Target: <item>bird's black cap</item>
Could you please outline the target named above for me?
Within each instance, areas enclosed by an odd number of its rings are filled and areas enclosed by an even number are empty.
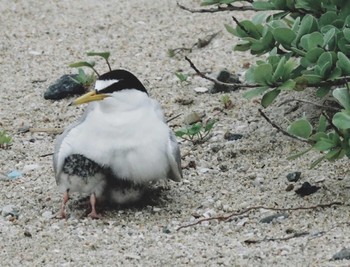
[[[112,93],[118,91],[130,89],[135,89],[148,94],[146,89],[137,77],[129,71],[121,69],[116,69],[118,70],[113,70],[102,75],[98,78],[95,85],[96,93],[101,94]]]

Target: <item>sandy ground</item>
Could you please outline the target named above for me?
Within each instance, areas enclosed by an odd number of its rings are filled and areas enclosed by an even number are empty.
[[[277,212],[264,209],[256,209],[225,222],[210,221],[176,231],[179,227],[210,216],[225,215],[255,206],[277,207],[282,208],[309,206],[336,201],[348,203],[349,182],[348,163],[345,159],[334,164],[322,163],[315,169],[309,171],[309,164],[319,155],[312,153],[295,161],[287,161],[287,156],[304,148],[304,144],[287,138],[267,124],[258,113],[259,103],[242,99],[243,90],[228,94],[233,102],[233,109],[225,110],[220,100],[221,94],[198,94],[193,89],[197,87],[211,88],[210,82],[197,77],[182,56],[168,58],[167,49],[185,46],[190,47],[197,39],[218,31],[223,30],[208,46],[187,54],[200,69],[213,76],[225,67],[238,73],[244,72],[243,64],[255,61],[252,55],[231,52],[236,41],[224,30],[223,23],[231,23],[231,13],[191,14],[178,8],[175,1],[165,0],[94,1],[90,0],[76,1],[20,1],[0,0],[0,128],[6,129],[13,138],[13,145],[8,150],[0,149],[0,208],[3,212],[0,218],[0,257],[2,266],[265,266],[349,266],[348,261],[329,261],[334,254],[349,245],[349,207],[345,205],[329,208],[287,212],[288,217],[268,224],[259,222],[263,218]],[[210,140],[195,146],[188,142],[181,142],[185,178],[179,183],[170,182],[161,193],[158,204],[141,208],[117,209],[103,209],[103,220],[92,220],[84,216],[85,206],[80,205],[79,196],[75,196],[69,207],[70,217],[66,220],[50,218],[58,211],[62,197],[55,184],[51,156],[41,156],[52,152],[56,135],[45,132],[32,132],[18,133],[19,129],[28,127],[49,129],[65,127],[81,115],[83,107],[68,107],[69,99],[56,102],[44,100],[43,94],[48,86],[63,74],[75,72],[66,65],[72,62],[86,59],[86,51],[111,51],[111,66],[130,69],[147,87],[151,96],[159,100],[167,117],[184,114],[169,124],[175,129],[182,128],[185,115],[194,111],[205,114],[205,119],[214,118],[218,120]],[[302,172],[301,180],[294,185],[297,189],[305,180],[322,188],[316,193],[302,199],[293,191],[287,192],[287,174],[294,171]],[[266,111],[273,120],[284,126],[289,122],[283,117],[291,104]],[[174,74],[178,70],[191,75],[189,84],[181,84]],[[226,131],[243,135],[242,139],[235,141],[224,140]],[[307,107],[303,106],[286,116],[289,120],[299,116]],[[18,213],[18,219],[4,215],[10,204]],[[14,169],[24,174],[13,181],[6,176]],[[181,105],[175,98],[193,99],[193,105]],[[102,60],[96,66],[102,72],[108,69]],[[183,2],[195,8],[200,1]],[[238,19],[249,15],[236,13]],[[194,161],[196,166],[188,167],[190,161]],[[282,96],[280,101],[289,97]]]

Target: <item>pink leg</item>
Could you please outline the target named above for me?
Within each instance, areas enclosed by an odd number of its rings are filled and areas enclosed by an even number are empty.
[[[97,215],[96,208],[96,197],[95,193],[92,193],[90,196],[90,202],[92,210],[88,215],[88,217],[91,217],[93,219],[101,219],[101,217],[98,213]]]
[[[69,198],[69,190],[66,190],[64,193],[63,198],[63,202],[59,213],[62,219],[65,218],[66,218],[66,214],[65,209],[66,203],[68,202]]]

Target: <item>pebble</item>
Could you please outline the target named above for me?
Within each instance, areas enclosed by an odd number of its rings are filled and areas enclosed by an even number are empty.
[[[209,91],[209,89],[204,87],[197,87],[193,89],[195,92],[200,93],[204,93]]]
[[[263,218],[258,222],[263,223],[270,223],[275,220],[279,220],[288,218],[288,214],[282,213],[277,213]]]
[[[6,217],[10,215],[11,216],[16,218],[17,220],[19,216],[19,212],[17,207],[11,204],[7,205],[2,207],[1,215],[4,217]]]
[[[197,112],[193,112],[185,116],[184,121],[185,124],[190,125],[201,121],[201,117]]]
[[[28,164],[30,165],[25,165],[22,170],[23,174],[24,173],[35,170],[35,169],[39,168],[39,165],[37,164]]]
[[[86,92],[85,88],[80,84],[72,80],[72,78],[74,78],[78,75],[76,74],[72,75],[64,75],[62,76],[52,84],[50,85],[44,94],[44,98],[47,99],[54,100],[58,100],[68,97],[66,96],[76,95],[80,95]]]
[[[304,183],[303,183],[301,187],[296,190],[295,189],[296,194],[297,194],[302,197],[313,194],[314,193],[316,192],[321,188],[317,186],[312,186],[310,183],[306,182]]]
[[[241,82],[240,81],[237,75],[231,73],[226,70],[222,70],[217,77],[217,80],[226,83],[232,83],[236,84]],[[214,84],[210,91],[212,94],[220,92],[228,92],[236,90],[240,87],[237,86],[233,86],[235,85],[229,86],[217,84]]]
[[[350,260],[350,249],[344,247],[343,249],[336,253],[332,256],[332,260]]]
[[[301,172],[297,172],[299,171],[295,172],[292,172],[288,174],[286,175],[288,176],[286,176],[289,182],[296,182],[300,179],[301,175]]]
[[[51,211],[46,211],[42,213],[42,217],[46,219],[52,219],[54,217]]]
[[[224,135],[224,139],[229,141],[233,141],[238,140],[244,137],[243,136],[242,134],[235,134],[230,132],[226,132]]]
[[[11,172],[7,174],[7,177],[12,180],[16,179],[22,176],[22,173],[21,172],[17,170],[15,170],[11,171]]]

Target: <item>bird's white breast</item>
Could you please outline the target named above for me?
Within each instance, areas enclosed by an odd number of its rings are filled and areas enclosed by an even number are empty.
[[[152,181],[150,180],[165,178],[169,167],[167,155],[167,150],[169,138],[169,128],[162,120],[159,115],[159,111],[155,109],[152,100],[144,93],[132,90],[126,90],[126,92],[121,92],[115,93],[118,97],[109,97],[102,101],[97,103],[95,108],[87,115],[85,121],[80,124],[71,130],[63,141],[59,153],[60,160],[71,154],[81,154],[101,165],[110,167],[119,178],[141,182]],[[63,164],[63,161],[57,164]]]

